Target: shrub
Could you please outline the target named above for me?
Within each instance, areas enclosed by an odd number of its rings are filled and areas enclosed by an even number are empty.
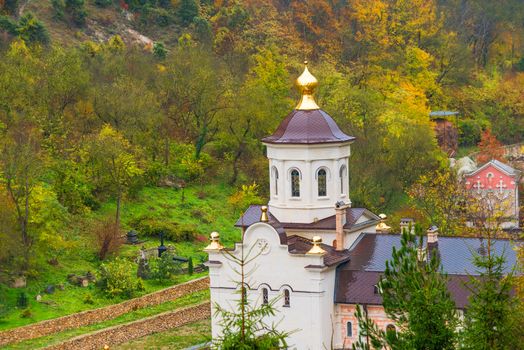
[[[99,282],[101,287],[109,296],[113,297],[117,296],[132,297],[134,293],[138,290],[137,278],[135,276],[133,263],[121,258],[117,258],[110,262],[102,264],[100,268],[100,275],[101,277]]]
[[[30,309],[28,308],[27,308],[23,310],[20,315],[21,318],[30,318],[32,317],[32,313]]]
[[[65,9],[70,16],[74,23],[78,26],[84,26],[86,21],[87,16],[87,12],[85,9],[85,0],[65,0]]]
[[[5,31],[11,35],[17,35],[17,30],[18,26],[17,23],[7,16],[0,15],[0,30],[1,30]]]
[[[18,25],[17,32],[20,38],[27,43],[35,43],[46,44],[50,41],[48,32],[43,23],[36,18],[32,13],[25,13],[20,19]]]
[[[91,293],[89,293],[85,295],[83,302],[86,304],[90,304],[91,305],[95,303],[93,302],[95,302]]]
[[[167,54],[167,50],[162,42],[155,42],[153,46],[153,55],[159,59],[163,59],[165,58]]]
[[[96,5],[100,7],[106,7],[112,4],[113,0],[96,0],[94,1],[95,5]]]
[[[142,279],[140,277],[137,281],[136,286],[136,290],[141,292],[144,291],[145,291],[145,285]]]
[[[155,237],[159,237],[160,233],[164,232],[164,237],[174,242],[193,241],[198,233],[195,225],[189,224],[180,224],[172,222],[161,221],[153,218],[140,217],[133,220],[128,224],[144,236]]]
[[[17,306],[20,308],[27,308],[28,304],[28,298],[26,293],[24,292],[20,292],[17,299]]]
[[[63,20],[65,16],[65,5],[64,0],[51,0],[52,8],[53,6],[54,13],[53,17],[57,20]]]
[[[150,259],[151,273],[153,278],[160,282],[164,282],[171,279],[173,275],[181,273],[181,263],[174,261],[174,255],[167,251],[163,253],[161,257],[153,259]]]
[[[193,275],[194,271],[193,261],[192,257],[189,257],[188,264],[188,275]]]
[[[262,204],[262,198],[258,195],[259,185],[255,183],[249,185],[242,185],[241,189],[233,194],[233,195],[229,197],[229,202],[233,207],[236,212],[241,211],[246,209],[249,205]]]
[[[181,0],[179,3],[177,12],[178,16],[184,25],[188,25],[189,24],[193,21],[194,17],[198,16],[199,12],[199,6],[197,1],[193,0]]]
[[[105,260],[108,256],[117,252],[120,248],[123,243],[121,237],[123,233],[113,220],[115,219],[111,216],[106,218],[95,226],[94,231],[95,242],[97,249],[97,254],[100,260]]]

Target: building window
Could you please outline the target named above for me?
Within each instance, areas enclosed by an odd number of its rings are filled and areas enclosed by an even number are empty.
[[[274,195],[277,196],[278,196],[278,182],[279,176],[278,171],[276,167],[273,167],[272,170],[274,191]]]
[[[285,289],[284,292],[284,305],[282,306],[286,307],[290,307],[290,291],[287,289]]]
[[[345,165],[342,165],[340,168],[339,172],[340,186],[340,192],[341,194],[345,194],[346,192],[346,188],[345,184],[346,180],[346,174],[347,170]]]
[[[352,333],[352,322],[347,322],[346,327],[346,331],[347,337],[351,337],[353,336]]]
[[[263,304],[266,305],[269,303],[268,293],[268,289],[267,288],[263,288],[262,290],[262,294]]]
[[[374,287],[374,294],[378,295],[379,293],[380,295],[380,289],[378,284],[375,284]]]
[[[300,175],[298,170],[295,169],[291,171],[291,196],[294,197],[300,197]]]
[[[327,195],[327,177],[326,170],[324,169],[319,169],[317,173],[318,191],[318,195],[319,197],[323,197]]]

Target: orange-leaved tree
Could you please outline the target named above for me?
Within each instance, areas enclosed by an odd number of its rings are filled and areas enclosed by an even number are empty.
[[[502,160],[504,159],[504,151],[503,144],[497,140],[496,136],[491,133],[491,129],[488,128],[482,132],[481,136],[481,140],[478,145],[480,149],[480,152],[477,158],[477,160],[480,164],[485,163],[493,159]]]

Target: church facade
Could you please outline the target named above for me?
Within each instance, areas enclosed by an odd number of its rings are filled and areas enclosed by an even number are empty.
[[[470,193],[473,198],[492,204],[500,219],[504,228],[519,228],[519,222],[520,209],[519,198],[519,181],[521,176],[520,172],[512,167],[497,160],[491,160],[477,169],[463,176],[466,188]]]
[[[291,349],[350,349],[352,343],[360,337],[355,312],[356,305],[361,305],[367,313],[380,327],[391,329],[395,326],[384,312],[377,286],[393,247],[400,247],[400,234],[389,234],[384,218],[364,208],[355,208],[351,205],[348,172],[350,164],[351,145],[356,139],[342,132],[333,119],[314,102],[313,93],[318,83],[307,67],[296,82],[303,96],[298,105],[282,122],[273,135],[262,140],[266,146],[269,163],[270,195],[268,206],[250,206],[235,225],[242,230],[243,240],[231,248],[225,248],[220,244],[218,232],[212,233],[212,243],[207,247],[212,311],[212,335],[215,340],[222,333],[220,315],[214,313],[217,304],[226,309],[234,310],[240,297],[241,286],[238,266],[231,260],[249,260],[243,275],[245,296],[251,305],[275,301],[277,312],[267,323],[275,322],[280,330],[292,332],[288,340]],[[461,287],[468,273],[475,273],[470,261],[471,249],[478,249],[483,244],[480,240],[471,238],[439,237],[437,229],[431,228],[425,243],[431,249],[439,249],[444,270],[451,277],[449,287],[458,308],[464,308],[467,303],[467,291]],[[507,240],[495,243],[496,250],[505,251],[510,264],[517,259]],[[410,220],[404,220],[401,225],[408,225]]]

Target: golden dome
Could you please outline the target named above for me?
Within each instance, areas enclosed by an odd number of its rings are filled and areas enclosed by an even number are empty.
[[[295,110],[311,110],[320,109],[316,103],[312,95],[315,89],[318,85],[318,81],[309,71],[307,66],[308,62],[304,61],[305,67],[303,73],[297,78],[296,83],[297,87],[302,95],[301,99]]]

